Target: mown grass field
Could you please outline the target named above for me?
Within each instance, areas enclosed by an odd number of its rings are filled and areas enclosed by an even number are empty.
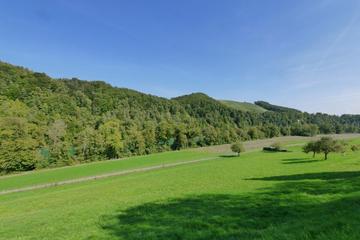
[[[327,239],[360,239],[360,154],[348,151],[345,155],[331,154],[329,160],[324,161],[320,155],[314,158],[301,152],[301,146],[292,146],[289,153],[266,153],[258,151],[250,152],[238,157],[230,157],[224,156],[214,160],[140,173],[32,191],[0,195],[0,239],[285,239]],[[103,170],[100,163],[86,165],[67,168],[43,171],[34,174],[39,180],[32,180],[31,184],[62,179],[51,179],[41,174],[60,171],[59,176],[68,177],[66,172],[79,171],[71,177],[85,176],[81,174],[95,174],[113,171],[113,166]],[[178,161],[213,156],[214,153],[183,151],[155,155],[154,159],[162,158],[158,161]],[[29,183],[25,180],[16,181],[32,175],[29,174],[0,179],[2,188],[19,187]],[[142,167],[144,163],[131,163],[133,167]],[[360,144],[360,138],[350,142]],[[120,164],[120,160],[105,164]],[[94,167],[96,170],[80,170]],[[12,182],[2,183],[11,179]]]
[[[7,176],[0,177],[0,191],[8,190],[10,189],[26,187],[38,184],[51,183],[65,180],[74,179],[96,175],[115,172],[119,171],[164,164],[195,160],[205,158],[217,157],[215,154],[205,152],[181,151],[181,153],[175,152],[167,152],[143,156],[132,157],[118,160],[104,161],[67,167],[42,170],[30,172],[24,174]]]
[[[245,102],[241,102],[226,100],[220,100],[220,102],[221,102],[227,106],[238,110],[251,112],[262,113],[267,111],[267,110],[253,103]]]

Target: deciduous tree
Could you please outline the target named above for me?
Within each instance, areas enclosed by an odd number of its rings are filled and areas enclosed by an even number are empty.
[[[241,142],[235,142],[237,143],[233,143],[231,146],[231,150],[236,153],[237,153],[238,156],[240,156],[240,152],[241,153],[245,151],[245,149],[243,145]]]

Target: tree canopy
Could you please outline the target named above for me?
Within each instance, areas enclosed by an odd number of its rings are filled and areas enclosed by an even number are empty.
[[[245,152],[245,149],[242,143],[240,142],[235,142],[237,143],[233,143],[231,146],[231,150],[236,153],[237,153],[238,156],[240,156],[240,153]]]
[[[315,157],[316,153],[324,153],[325,159],[326,161],[328,158],[328,154],[332,152],[335,152],[340,153],[345,151],[345,144],[330,137],[323,137],[319,140],[310,142],[303,147],[303,151],[306,153],[312,152],[313,153],[313,157]]]
[[[61,166],[93,161],[186,148],[228,143],[253,139],[268,138],[284,135],[299,135],[308,136],[320,133],[360,132],[360,116],[356,115],[335,116],[324,114],[313,114],[274,108],[263,113],[239,110],[228,106],[202,93],[197,93],[170,99],[153,96],[128,89],[115,87],[100,81],[89,82],[76,79],[53,79],[43,73],[34,72],[27,69],[0,62],[0,172],[23,171],[46,167]]]

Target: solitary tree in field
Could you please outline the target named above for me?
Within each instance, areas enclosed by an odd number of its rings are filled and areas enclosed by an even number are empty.
[[[237,153],[238,156],[240,156],[240,153],[245,151],[245,149],[242,143],[238,142],[237,142],[233,144],[232,143],[231,150],[236,153]]]
[[[320,146],[318,140],[317,142],[313,141],[312,141],[308,143],[303,147],[303,152],[308,153],[312,152],[313,154],[313,158],[315,158],[316,154],[319,153],[320,153]]]
[[[323,137],[316,143],[319,144],[319,148],[320,152],[324,153],[325,156],[325,160],[329,159],[328,158],[328,154],[332,152],[344,152],[344,145],[340,142],[335,140],[330,137]]]

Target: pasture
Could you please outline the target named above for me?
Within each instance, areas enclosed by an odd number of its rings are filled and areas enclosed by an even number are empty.
[[[40,171],[27,174],[0,178],[0,189],[5,190],[46,183],[150,166],[209,158],[209,161],[205,161],[149,171],[105,178],[100,180],[77,183],[23,192],[0,195],[0,239],[170,239],[320,239],[360,239],[360,158],[358,152],[348,151],[344,154],[331,154],[326,162],[320,154],[316,158],[302,153],[300,144],[302,140],[288,142],[289,153],[267,153],[254,149],[237,158],[208,148],[202,151],[192,150],[164,153],[115,161],[95,163],[71,167]],[[360,138],[347,140],[353,144],[360,144]]]

